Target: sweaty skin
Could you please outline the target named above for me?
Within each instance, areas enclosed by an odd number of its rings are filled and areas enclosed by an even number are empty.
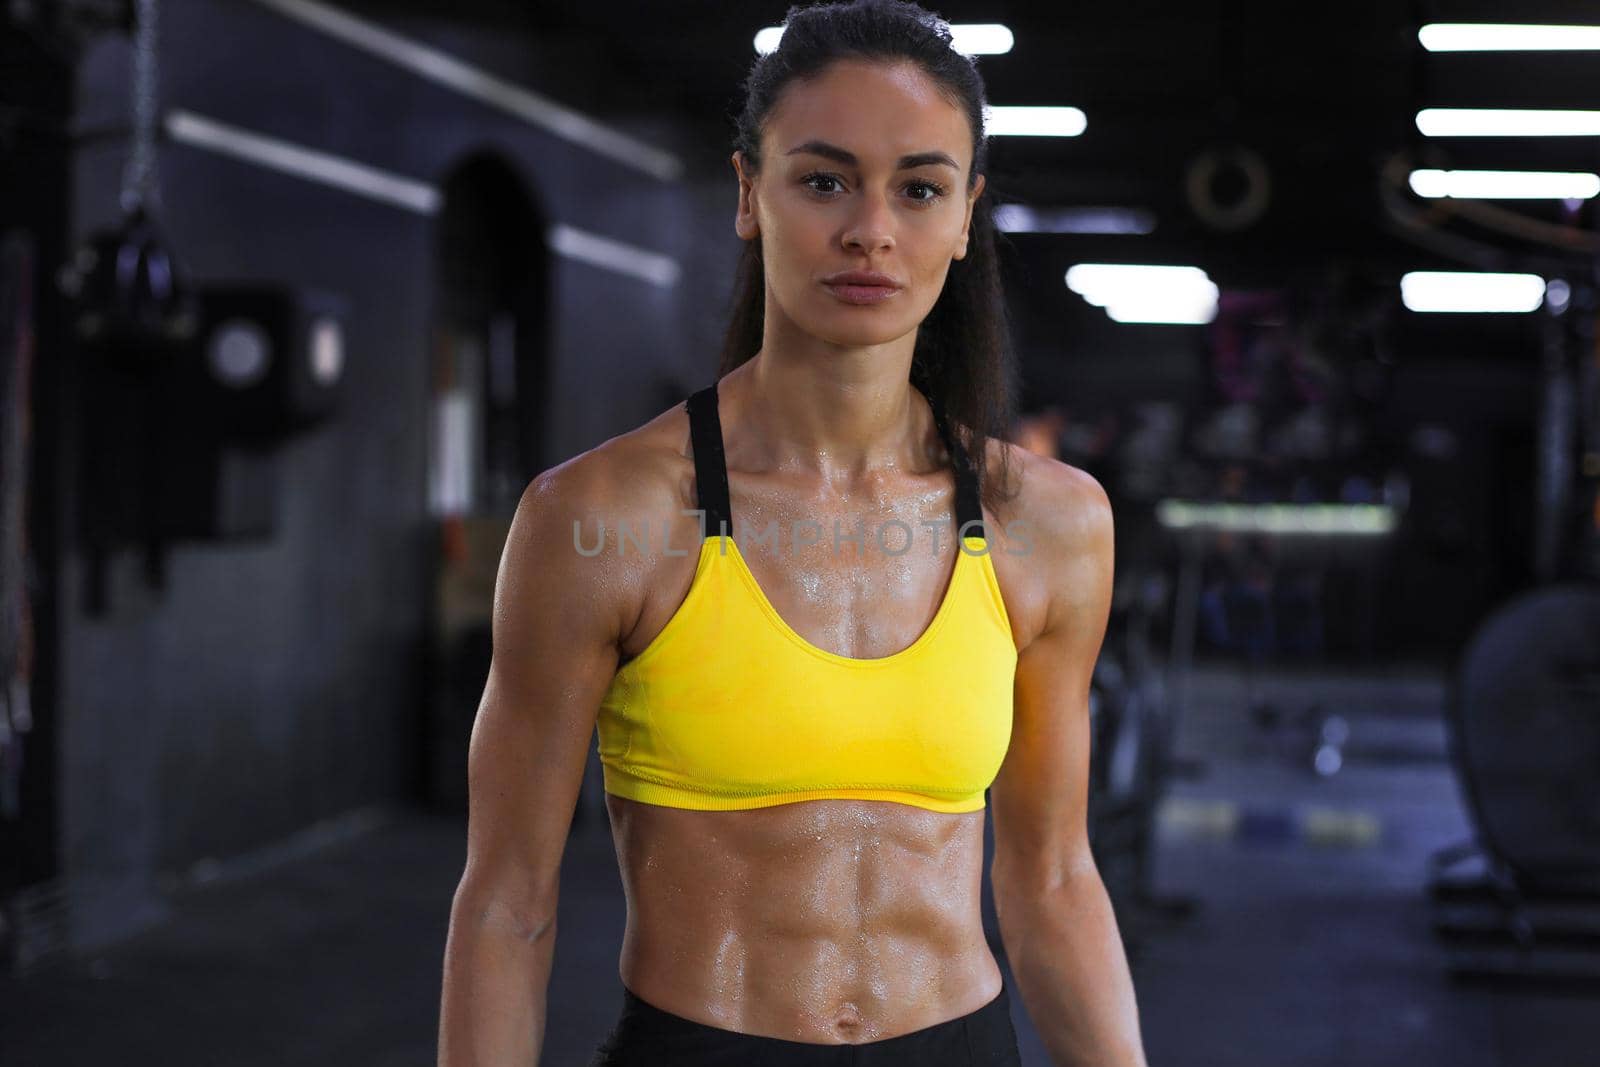
[[[625,985],[647,1002],[683,1017],[729,1030],[815,1043],[857,1043],[894,1037],[972,1012],[998,996],[1003,976],[982,932],[980,905],[984,812],[942,813],[891,802],[824,799],[740,811],[698,811],[645,804],[606,794],[628,909],[619,971]],[[758,546],[742,537],[741,550],[778,613],[807,640],[838,654],[863,658],[887,656],[911,644],[928,624],[944,592],[959,549],[946,531],[936,551],[920,520],[940,520],[953,532],[954,480],[936,430],[923,404],[909,463],[863,493],[802,492],[780,471],[765,470],[761,445],[739,428],[739,383],[749,365],[723,378],[720,392],[735,534],[773,522],[786,532],[791,519],[814,519],[831,532],[835,515],[846,530],[859,517],[872,524],[899,517],[918,532],[914,550],[892,558],[871,548],[861,557],[847,544],[835,554],[829,540],[808,548]],[[623,662],[646,646],[676,609],[692,580],[696,557],[652,553],[648,587],[658,592],[621,648]],[[638,431],[660,455],[672,448],[672,461],[658,464],[681,508],[693,509],[695,494],[687,415],[678,407]],[[994,558],[1015,630],[1030,624],[1027,599],[1013,591],[1024,556],[1007,559],[1002,549]],[[698,519],[691,514],[672,526],[668,542],[675,550],[697,544]],[[661,545],[659,522],[651,522],[652,549]]]
[[[983,813],[944,814],[880,801],[816,800],[738,812],[703,812],[657,807],[606,796],[628,901],[628,917],[621,958],[622,981],[643,999],[675,1014],[726,1029],[815,1043],[854,1043],[892,1037],[974,1011],[999,993],[1002,976],[982,934],[979,906]]]
[[[760,243],[766,299],[759,351],[720,379],[719,400],[735,535],[808,520],[827,532],[897,519],[918,533],[912,552],[740,540],[740,552],[773,610],[803,641],[847,658],[882,658],[910,646],[933,620],[961,548],[954,535],[930,545],[925,520],[953,534],[954,477],[925,400],[909,383],[918,334],[967,245],[983,175],[973,176],[973,129],[964,112],[913,64],[842,61],[785,89],[761,130],[762,162],[733,154],[739,189],[736,235]],[[679,406],[538,476],[518,504],[496,583],[494,653],[469,752],[468,858],[452,906],[441,999],[440,1067],[534,1061],[542,1047],[558,910],[560,860],[603,697],[618,665],[645,649],[685,600],[700,539],[687,413]],[[619,975],[632,991],[663,1010],[722,1029],[820,1044],[880,1041],[962,1016],[992,1000],[1002,983],[979,918],[984,812],[940,813],[906,804],[830,798],[747,810],[697,812],[606,797],[629,908]],[[995,834],[992,880],[998,925],[1019,997],[1055,1063],[1143,1067],[1131,975],[1088,839],[1089,685],[1112,600],[1113,540],[1109,499],[1088,473],[994,440],[982,456],[985,484],[1007,483],[1002,516],[986,512],[991,554],[1017,653],[1010,747],[987,797]],[[656,550],[604,556],[574,551],[569,526],[647,529]],[[893,292],[868,304],[829,282],[852,269],[887,274]]]

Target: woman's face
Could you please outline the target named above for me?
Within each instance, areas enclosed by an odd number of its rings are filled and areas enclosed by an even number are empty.
[[[858,346],[886,343],[915,330],[941,294],[951,260],[965,257],[972,207],[985,182],[980,175],[969,194],[966,182],[972,163],[972,132],[964,113],[939,93],[932,81],[915,66],[850,60],[835,63],[814,80],[791,84],[773,108],[763,135],[763,166],[758,176],[747,169],[739,152],[732,158],[741,183],[736,232],[745,240],[761,237],[768,299],[803,331],[836,344]],[[900,285],[885,298],[857,303],[873,294],[842,290],[824,279],[851,269],[886,273]]]

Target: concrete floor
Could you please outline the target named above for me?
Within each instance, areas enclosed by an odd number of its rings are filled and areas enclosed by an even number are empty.
[[[1390,1067],[1600,1067],[1600,997],[1594,992],[1451,982],[1423,899],[1427,855],[1469,833],[1445,750],[1439,679],[1417,670],[1361,678],[1280,674],[1246,684],[1237,673],[1211,668],[1192,677],[1177,750],[1196,772],[1173,783],[1162,810],[1154,874],[1157,894],[1192,896],[1198,907],[1187,919],[1162,922],[1124,913],[1152,1067]],[[182,894],[173,920],[90,958],[51,963],[22,978],[0,978],[0,1063],[22,1065],[134,1064],[411,1066],[434,1060],[440,969],[449,902],[464,856],[463,825],[456,819],[406,812],[362,813],[249,862],[225,865],[215,883]],[[589,788],[566,855],[545,1064],[582,1066],[615,1017],[621,995],[616,966],[625,909],[597,792]],[[1342,769],[1330,778],[1316,775],[1291,731],[1264,732],[1246,710],[1254,697],[1292,709],[1316,702],[1343,715],[1352,729]],[[1011,1000],[1025,1064],[1049,1063],[1016,995]]]

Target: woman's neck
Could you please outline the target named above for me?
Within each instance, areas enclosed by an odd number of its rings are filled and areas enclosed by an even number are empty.
[[[897,354],[888,345],[851,354],[777,355],[765,348],[724,379],[723,394],[733,393],[733,416],[762,467],[808,472],[833,478],[852,478],[874,471],[923,468],[933,420],[926,400],[909,381],[910,351]]]

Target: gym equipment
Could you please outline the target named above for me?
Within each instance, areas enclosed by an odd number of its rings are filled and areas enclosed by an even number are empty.
[[[157,95],[159,84],[156,0],[137,0],[133,6],[132,138],[119,192],[123,217],[119,224],[94,232],[60,276],[61,287],[74,302],[73,328],[80,345],[137,373],[156,370],[195,335],[198,308],[179,262],[162,237],[154,213],[160,197],[157,164]]]
[[[1449,209],[1518,242],[1515,256],[1497,255],[1506,268],[1526,264],[1547,277],[1536,456],[1531,569],[1539,585],[1499,608],[1481,624],[1464,651],[1446,712],[1454,760],[1476,831],[1472,838],[1431,857],[1430,890],[1434,930],[1448,950],[1450,971],[1459,976],[1592,982],[1600,978],[1600,551],[1600,360],[1595,335],[1600,316],[1600,291],[1595,284],[1600,238],[1579,228],[1575,214],[1557,226],[1485,204],[1462,202]],[[1437,219],[1424,226],[1391,189],[1385,196],[1392,213],[1422,235],[1443,227]],[[1397,185],[1398,162],[1385,170],[1388,186]]]
[[[1257,674],[1275,649],[1315,650],[1321,645],[1321,626],[1316,604],[1321,572],[1339,562],[1354,563],[1369,573],[1376,567],[1399,520],[1398,510],[1387,505],[1253,504],[1166,499],[1158,504],[1158,518],[1176,540],[1180,563],[1169,659],[1172,697],[1170,714],[1174,720],[1183,713],[1199,624],[1208,594],[1202,590],[1207,563],[1220,535],[1249,537],[1263,554],[1247,561],[1244,577],[1210,598],[1210,620],[1224,632],[1227,645],[1241,654],[1247,708],[1255,725],[1279,755],[1323,778],[1339,772],[1351,733],[1350,722],[1314,701],[1294,709],[1280,707],[1259,695]],[[1274,593],[1270,575],[1289,576],[1288,591]]]
[[[322,422],[336,410],[341,397],[346,362],[343,323],[347,315],[346,302],[333,294],[272,283],[260,284],[207,285],[201,294],[202,322],[198,343],[186,355],[180,388],[186,393],[179,401],[210,419],[220,440],[238,444],[267,445]]]
[[[1125,940],[1136,946],[1144,927],[1189,916],[1197,904],[1192,898],[1157,896],[1151,883],[1156,821],[1167,784],[1176,768],[1172,755],[1174,722],[1166,700],[1162,673],[1153,651],[1149,630],[1168,599],[1160,574],[1131,571],[1114,598],[1104,646],[1095,667],[1090,687],[1091,749],[1088,817],[1091,846],[1109,896],[1117,903]]]
[[[1208,148],[1191,159],[1185,169],[1185,201],[1196,217],[1210,229],[1226,232],[1240,231],[1253,226],[1265,216],[1272,199],[1272,175],[1267,163],[1260,153],[1243,145],[1229,144]]]
[[[176,257],[163,238],[154,215],[159,189],[156,168],[158,85],[155,0],[138,0],[135,6],[132,81],[133,132],[121,189],[122,219],[117,224],[94,231],[58,275],[58,285],[71,304],[71,327],[84,368],[84,495],[94,506],[83,509],[89,578],[84,587],[90,615],[102,614],[106,606],[106,561],[120,527],[133,529],[145,545],[145,579],[154,587],[164,585],[165,555],[160,539],[153,534],[153,509],[164,488],[153,445],[161,420],[154,407],[160,380],[195,332],[198,322],[194,296]]]
[[[87,557],[86,610],[93,616],[106,611],[106,559],[115,547],[130,542],[144,547],[147,584],[163,587],[167,546],[173,539],[267,538],[276,528],[278,460],[271,449],[286,437],[318,424],[337,409],[345,370],[344,301],[333,295],[275,283],[192,285],[158,225],[156,0],[134,3],[133,135],[121,187],[121,221],[93,232],[59,274],[58,285],[70,301],[72,331],[82,363],[82,499],[93,503],[78,513]]]
[[[1477,832],[1473,840],[1441,851],[1432,858],[1431,896],[1436,934],[1447,944],[1453,973],[1474,976],[1600,979],[1600,585],[1562,584],[1528,592],[1489,616],[1469,642],[1447,706],[1452,752]]]
[[[93,232],[60,278],[62,288],[74,302],[72,326],[81,349],[91,356],[134,375],[156,374],[192,340],[198,324],[197,303],[173,252],[168,247],[153,217],[142,203],[133,207],[119,224]]]

